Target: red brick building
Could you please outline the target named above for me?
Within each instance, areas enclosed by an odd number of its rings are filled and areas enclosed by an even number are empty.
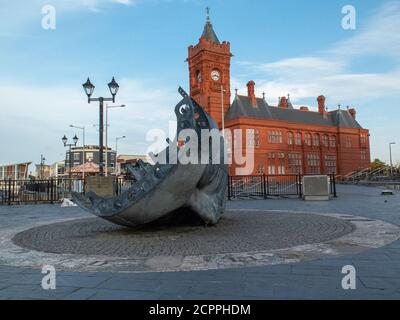
[[[321,95],[317,98],[318,112],[310,111],[306,106],[296,110],[290,101],[289,96],[280,98],[278,106],[272,106],[267,103],[264,93],[262,98],[256,96],[255,89],[255,84],[252,80],[247,84],[248,90],[247,97],[236,94],[231,104],[230,71],[231,54],[229,42],[220,42],[208,17],[202,36],[197,45],[189,47],[188,58],[190,81],[190,94],[218,123],[219,127],[232,130],[237,129],[253,129],[253,135],[255,160],[253,174],[290,174],[295,173],[316,174],[335,173],[341,176],[370,167],[370,161],[369,131],[362,128],[356,119],[356,109],[339,109],[328,112],[325,103],[325,97]],[[231,164],[230,169],[230,174],[235,175],[236,164]],[[243,148],[246,148],[246,135],[243,133]]]

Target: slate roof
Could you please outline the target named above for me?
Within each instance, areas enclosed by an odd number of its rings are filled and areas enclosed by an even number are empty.
[[[204,30],[202,36],[203,37],[216,44],[220,44],[220,42],[214,30],[211,22],[209,21],[207,21],[205,25]]]
[[[226,120],[232,120],[239,117],[244,117],[262,119],[280,120],[295,123],[299,123],[315,125],[322,125],[346,128],[355,128],[359,129],[362,128],[358,122],[351,116],[348,110],[337,110],[329,112],[325,115],[320,114],[319,112],[307,111],[301,111],[297,109],[287,108],[281,108],[274,106],[269,106],[265,99],[257,98],[257,106],[253,107],[249,98],[250,97],[237,95],[234,100],[225,117]]]

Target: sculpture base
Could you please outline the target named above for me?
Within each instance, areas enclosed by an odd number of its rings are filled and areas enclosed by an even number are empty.
[[[87,177],[85,183],[85,192],[86,194],[92,192],[94,192],[97,196],[105,198],[110,198],[115,197],[116,193],[116,188],[115,177],[109,176],[108,177],[102,176],[90,176],[92,177]]]

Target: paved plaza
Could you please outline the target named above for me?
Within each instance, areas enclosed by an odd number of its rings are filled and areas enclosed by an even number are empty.
[[[218,226],[209,228],[188,226],[171,229],[161,227],[129,231],[92,217],[78,208],[62,208],[48,205],[0,207],[0,299],[396,299],[400,298],[400,243],[398,230],[400,225],[400,194],[381,196],[381,189],[340,185],[338,198],[328,202],[307,202],[297,199],[246,200],[229,202],[226,217]],[[43,275],[40,268],[44,264],[56,265],[56,290],[44,291],[41,286]],[[341,272],[344,265],[354,265],[357,273],[357,290],[343,290],[341,283],[344,276]],[[182,261],[173,261],[178,253],[191,259]]]

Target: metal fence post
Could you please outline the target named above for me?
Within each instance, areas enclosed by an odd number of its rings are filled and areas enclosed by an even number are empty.
[[[11,205],[11,185],[12,181],[10,177],[8,183],[8,205]]]
[[[302,198],[303,194],[301,193],[303,192],[302,189],[302,176],[300,173],[298,176],[299,193],[299,197]]]
[[[228,200],[231,201],[231,176],[228,175]]]
[[[333,191],[334,197],[337,198],[336,183],[336,179],[335,174],[332,174]]]
[[[264,172],[263,177],[263,193],[264,199],[267,199],[267,195],[266,184],[266,176]]]
[[[54,204],[54,199],[53,194],[54,182],[52,177],[50,180],[50,203],[53,204]]]

